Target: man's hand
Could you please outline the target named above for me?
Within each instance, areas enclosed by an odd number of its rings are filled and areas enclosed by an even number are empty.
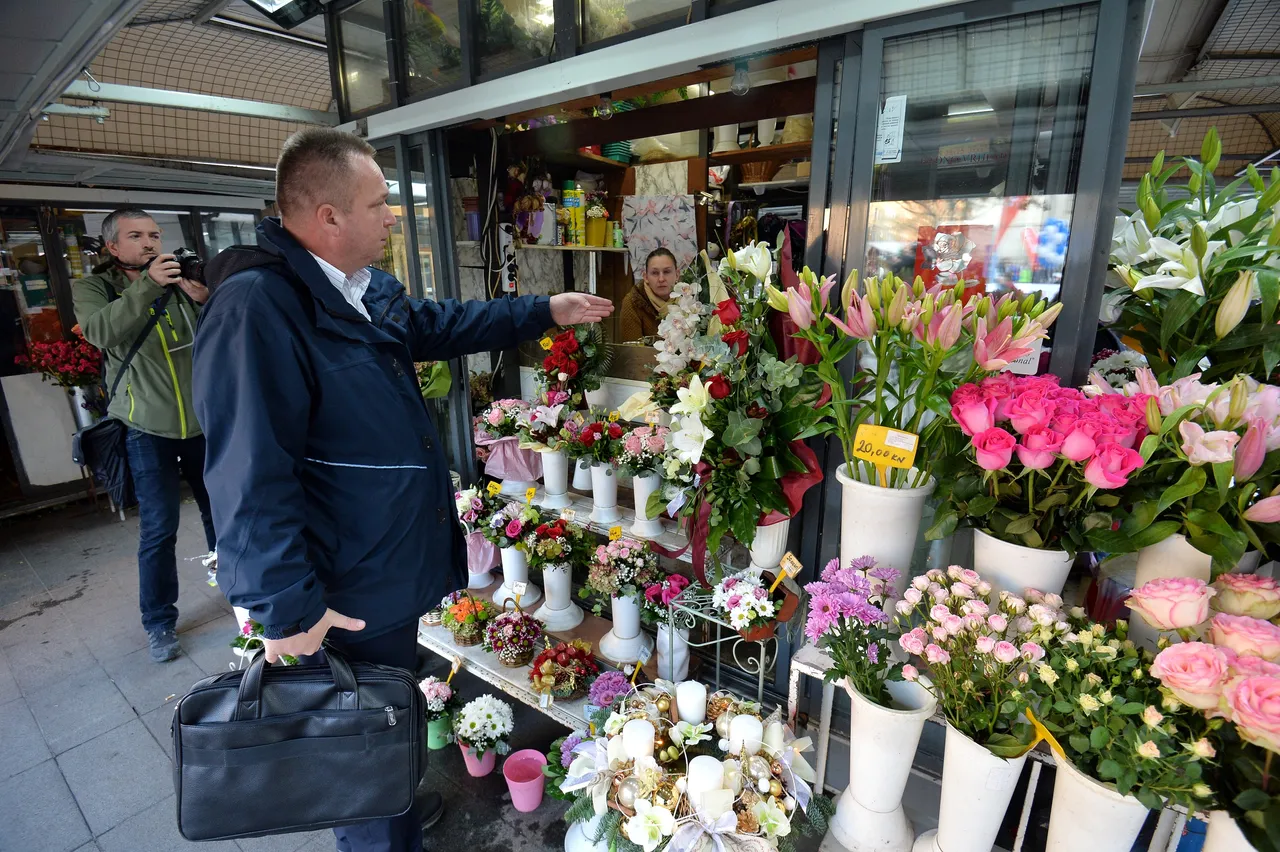
[[[207,286],[198,282],[185,278],[181,278],[177,281],[178,285],[195,303],[203,305],[209,297],[209,292]]]
[[[329,629],[334,627],[351,631],[364,630],[365,622],[342,615],[331,609],[327,609],[321,620],[308,631],[281,640],[264,639],[266,658],[269,663],[276,663],[282,654],[298,657],[311,655],[318,652]]]
[[[562,293],[551,296],[550,303],[552,318],[558,326],[569,326],[578,324],[598,322],[613,313],[615,305],[609,300],[598,296],[582,293]]]
[[[146,271],[149,277],[156,283],[162,286],[170,286],[180,281],[180,266],[172,254],[163,254],[156,257],[147,267]]]

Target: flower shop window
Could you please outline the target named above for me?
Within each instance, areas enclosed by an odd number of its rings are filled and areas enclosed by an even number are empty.
[[[403,50],[406,61],[406,75],[409,98],[416,98],[453,85],[462,78],[463,64],[460,13],[460,3],[456,0],[400,0],[404,23]]]
[[[354,113],[392,105],[391,77],[388,59],[386,24],[384,17],[382,0],[362,0],[337,14],[341,60],[342,86],[348,111]]]
[[[1098,14],[1095,6],[1076,6],[885,40],[881,76],[881,97],[864,268],[866,275],[893,273],[908,281],[919,275],[926,283],[967,281],[970,292],[1035,294],[1054,299],[1060,290],[1076,187]]]
[[[383,249],[383,256],[373,263],[375,267],[394,276],[407,287],[412,285],[405,238],[405,214],[395,148],[382,148],[377,151],[375,159],[382,170],[387,181],[389,192],[387,203],[396,219],[396,224],[391,227],[389,237]]]
[[[650,27],[687,21],[692,5],[690,0],[582,0],[582,43],[587,44],[605,40]]]
[[[539,60],[545,60],[550,56],[554,41],[555,20],[553,8],[555,0],[479,0],[475,13],[475,27],[481,76],[491,77],[518,70]]]

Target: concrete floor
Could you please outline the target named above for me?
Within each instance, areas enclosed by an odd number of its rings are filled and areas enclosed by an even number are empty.
[[[176,830],[169,726],[175,700],[204,676],[225,671],[235,658],[229,647],[238,627],[219,589],[208,586],[197,558],[205,549],[197,512],[190,502],[184,505],[178,547],[180,586],[178,631],[184,654],[169,664],[151,663],[137,608],[136,513],[123,523],[103,509],[80,505],[0,522],[0,852],[171,852],[190,848],[226,852],[328,852],[336,847],[330,831],[196,845],[183,840]],[[457,749],[432,752],[424,787],[442,793],[447,813],[429,836],[428,849],[467,849],[471,852],[518,852],[559,848],[564,840],[563,803],[548,799],[533,815],[514,811],[500,770],[484,778],[468,777]],[[517,704],[513,748],[545,748],[566,730],[530,708]],[[487,685],[462,673],[454,680],[465,700],[489,690]],[[447,674],[447,665],[433,656],[428,673]]]

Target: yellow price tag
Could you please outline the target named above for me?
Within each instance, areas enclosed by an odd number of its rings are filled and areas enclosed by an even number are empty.
[[[1048,743],[1051,749],[1064,759],[1067,759],[1064,750],[1054,737],[1034,715],[1029,709],[1025,711],[1026,717],[1032,724],[1037,736],[1028,749],[1034,748],[1037,743],[1043,740]]]
[[[872,463],[878,467],[891,467],[907,469],[913,466],[919,443],[919,436],[913,433],[868,424],[863,424],[858,427],[855,437],[854,456]]]
[[[501,490],[501,484],[495,481],[491,481],[488,485],[486,490],[488,495],[491,497],[497,496]]]
[[[446,684],[450,683],[452,678],[460,668],[461,664],[461,658],[454,658],[449,675],[447,677],[445,682]]]
[[[644,414],[644,422],[651,425],[657,425],[660,420],[658,411],[650,410]]]
[[[773,593],[785,577],[796,577],[801,571],[803,566],[799,561],[792,553],[788,551],[784,555],[780,563],[781,572],[779,573],[770,587],[769,592]]]
[[[525,493],[526,503],[532,503],[536,495],[537,491],[537,487],[529,487]]]
[[[611,423],[617,422],[621,416],[617,410],[611,412],[608,416],[608,421]]]
[[[552,349],[553,343],[552,338],[548,337],[543,337],[539,342],[542,349],[548,351]]]
[[[571,524],[576,516],[576,511],[568,507],[561,510],[560,518]]]
[[[608,537],[610,541],[619,541],[622,537],[622,530],[621,526],[614,526],[608,529]]]

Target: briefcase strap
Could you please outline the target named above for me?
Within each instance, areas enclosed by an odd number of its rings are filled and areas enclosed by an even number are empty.
[[[263,676],[267,665],[265,653],[259,653],[241,678],[237,699],[237,704],[234,721],[241,721],[262,718],[262,694]],[[359,703],[356,680],[349,664],[342,655],[330,648],[326,648],[325,654],[338,694],[338,710],[359,710]]]

